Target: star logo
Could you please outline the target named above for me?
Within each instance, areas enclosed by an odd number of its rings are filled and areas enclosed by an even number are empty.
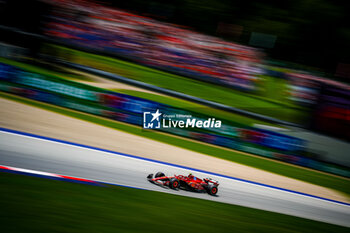
[[[156,119],[158,122],[159,120],[159,116],[163,113],[159,113],[159,109],[156,109],[158,110],[154,113],[151,113],[151,114],[153,117],[151,121],[152,122]]]
[[[160,120],[160,118],[159,117],[163,114],[159,112],[159,109],[157,109],[157,111],[153,113],[149,112],[144,112],[143,115],[143,128],[148,129],[156,129],[161,127]]]

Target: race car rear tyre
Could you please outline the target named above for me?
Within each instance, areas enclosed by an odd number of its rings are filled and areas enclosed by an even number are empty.
[[[177,178],[172,178],[169,183],[169,187],[172,189],[176,189],[180,188],[180,184],[179,180],[175,179]]]
[[[207,190],[208,192],[208,194],[212,195],[216,195],[218,191],[218,187],[216,186],[209,186]]]
[[[155,176],[155,178],[162,177],[166,176],[165,175],[165,174],[161,172],[157,172]]]

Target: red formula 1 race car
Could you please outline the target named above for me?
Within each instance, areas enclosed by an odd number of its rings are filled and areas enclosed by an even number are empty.
[[[218,181],[215,181],[210,178],[207,178],[201,179],[190,174],[187,176],[179,175],[169,176],[165,176],[165,174],[161,172],[157,172],[153,178],[153,174],[148,174],[147,179],[152,183],[164,186],[167,186],[173,189],[183,189],[193,191],[202,192],[206,192],[211,195],[216,195],[218,191],[218,185],[219,185]]]

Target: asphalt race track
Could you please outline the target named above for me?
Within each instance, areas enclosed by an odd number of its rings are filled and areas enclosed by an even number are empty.
[[[254,184],[223,177],[211,175],[200,172],[136,158],[75,146],[22,135],[8,132],[0,131],[0,165],[4,165],[53,173],[83,178],[110,183],[163,192],[221,202],[256,208],[310,219],[350,227],[350,205],[342,204],[307,196]],[[152,184],[146,180],[146,176],[150,173],[155,173],[162,170],[166,175],[181,174],[187,175],[190,172],[201,178],[210,177],[220,182],[218,196],[211,196],[205,193],[196,193],[183,190],[172,190]]]

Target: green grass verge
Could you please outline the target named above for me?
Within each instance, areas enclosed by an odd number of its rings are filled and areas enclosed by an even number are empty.
[[[12,100],[61,114],[91,122],[129,133],[183,148],[216,157],[235,162],[292,178],[329,188],[336,190],[350,196],[350,179],[343,178],[300,167],[294,166],[289,164],[271,160],[256,156],[252,156],[208,144],[198,142],[153,131],[147,131],[136,126],[127,124],[88,114],[83,113],[28,99],[0,92],[0,97],[6,98]]]
[[[44,75],[48,76],[52,76],[58,78],[70,80],[77,80],[77,79],[85,81],[89,81],[89,78],[78,75],[72,73],[62,72],[58,72],[53,70],[49,70],[32,65],[21,62],[19,62],[8,59],[1,57],[0,58],[0,62],[17,67],[25,70]]]
[[[284,89],[285,82],[272,77],[262,76],[263,79],[269,79],[261,86],[268,94],[260,95],[255,95],[225,87],[211,84],[168,73],[127,62],[112,58],[92,54],[57,46],[52,45],[43,50],[46,52],[53,53],[50,49],[54,48],[54,52],[57,55],[74,62],[121,75],[133,79],[152,84],[164,88],[173,90],[216,102],[239,108],[284,120],[298,123],[307,116],[306,109],[296,105],[284,98],[284,94],[279,92]],[[271,82],[274,86],[270,87]]]
[[[186,197],[150,191],[114,186],[102,187],[86,185],[6,173],[0,173],[0,201],[2,209],[0,216],[1,228],[2,232],[32,232],[36,233],[47,232],[163,232],[267,232],[347,232],[348,228],[338,226],[266,211]]]

